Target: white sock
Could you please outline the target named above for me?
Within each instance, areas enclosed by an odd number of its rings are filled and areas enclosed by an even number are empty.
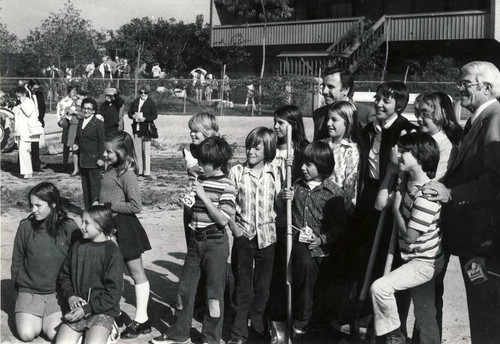
[[[148,320],[148,316],[147,311],[148,304],[150,291],[150,287],[149,280],[145,282],[140,284],[135,284],[136,306],[136,312],[134,320],[140,323],[143,323]]]

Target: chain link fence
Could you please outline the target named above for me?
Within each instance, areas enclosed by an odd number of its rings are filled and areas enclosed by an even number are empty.
[[[57,78],[38,78],[46,99],[47,110],[51,112],[56,110],[56,105],[67,93],[68,85],[76,85],[81,93],[94,98],[100,103],[104,102],[104,88],[109,87],[116,87],[124,99],[126,108],[137,97],[140,86],[149,85],[151,89],[150,96],[157,104],[159,112],[166,114],[182,114],[191,115],[201,112],[210,112],[225,116],[271,116],[275,109],[282,105],[289,104],[295,104],[301,109],[305,116],[310,116],[314,110],[321,105],[321,79],[301,76],[271,77],[260,78],[255,76],[241,76],[237,79],[225,79],[212,82],[206,81],[200,85],[189,79],[145,79],[129,80],[125,79],[75,78],[71,79]],[[410,81],[407,84],[411,93],[417,94],[427,91],[442,91],[454,97],[457,91],[454,82]],[[9,77],[0,79],[0,90],[11,94],[20,81],[28,82],[28,78],[19,78]],[[381,81],[355,81],[355,92],[374,92]],[[406,112],[413,112],[411,108]]]

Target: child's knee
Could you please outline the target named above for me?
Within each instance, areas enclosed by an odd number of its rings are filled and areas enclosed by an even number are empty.
[[[26,326],[22,326],[24,327],[17,327],[17,330],[19,338],[24,342],[30,342],[40,335],[40,331],[32,327]]]
[[[212,318],[218,318],[221,316],[220,301],[216,299],[209,299],[208,301],[208,305],[209,313]]]

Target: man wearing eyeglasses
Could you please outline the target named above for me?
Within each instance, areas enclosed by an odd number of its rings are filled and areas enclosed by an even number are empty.
[[[461,68],[461,74],[457,84],[462,106],[470,111],[473,115],[467,122],[464,131],[464,136],[458,147],[458,151],[441,182],[430,182],[424,186],[424,194],[428,195],[428,200],[437,200],[443,203],[441,222],[444,246],[451,254],[459,256],[466,288],[470,322],[472,343],[500,343],[500,164],[500,105],[497,99],[500,95],[500,71],[490,62],[476,61],[467,64]]]
[[[139,171],[139,175],[146,177],[151,177],[151,160],[150,156],[151,142],[151,137],[148,135],[150,123],[154,121],[157,117],[157,112],[156,105],[152,99],[147,96],[150,90],[150,85],[142,85],[140,88],[140,97],[134,100],[129,108],[128,115],[130,119],[133,119],[132,128],[133,129],[134,145]]]

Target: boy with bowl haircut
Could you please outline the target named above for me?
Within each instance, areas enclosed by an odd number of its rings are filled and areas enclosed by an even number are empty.
[[[247,161],[243,164],[238,164],[231,169],[229,177],[235,184],[237,189],[235,222],[232,226],[234,238],[234,243],[232,251],[232,266],[235,283],[233,302],[234,317],[232,320],[231,339],[227,344],[242,344],[248,341],[248,319],[251,319],[252,330],[263,336],[266,329],[264,314],[267,302],[269,298],[277,236],[276,229],[276,207],[280,205],[281,179],[278,167],[271,163],[276,155],[276,134],[274,130],[264,127],[257,127],[250,132],[245,141]]]
[[[314,286],[324,260],[330,253],[332,246],[347,227],[347,215],[343,199],[344,195],[341,188],[328,178],[332,174],[334,167],[333,153],[327,142],[316,141],[310,144],[305,148],[302,157],[302,178],[297,180],[292,190],[283,190],[283,199],[293,199],[292,206],[292,223],[295,230],[292,252],[293,283],[292,288],[293,310],[293,330],[296,335],[306,334],[313,309]]]
[[[192,232],[188,239],[188,248],[179,284],[178,298],[176,308],[176,322],[164,333],[152,339],[151,343],[189,343],[190,332],[193,314],[195,296],[200,276],[201,269],[203,269],[206,280],[207,309],[205,311],[202,328],[202,342],[207,343],[219,343],[221,338],[224,312],[224,293],[226,282],[226,263],[229,252],[229,245],[226,229],[230,219],[234,219],[235,209],[235,188],[233,182],[223,173],[232,154],[231,146],[221,137],[209,137],[200,144],[197,156],[200,168],[198,179],[193,184],[193,190],[196,194],[194,204],[191,209],[191,221],[190,225]]]

